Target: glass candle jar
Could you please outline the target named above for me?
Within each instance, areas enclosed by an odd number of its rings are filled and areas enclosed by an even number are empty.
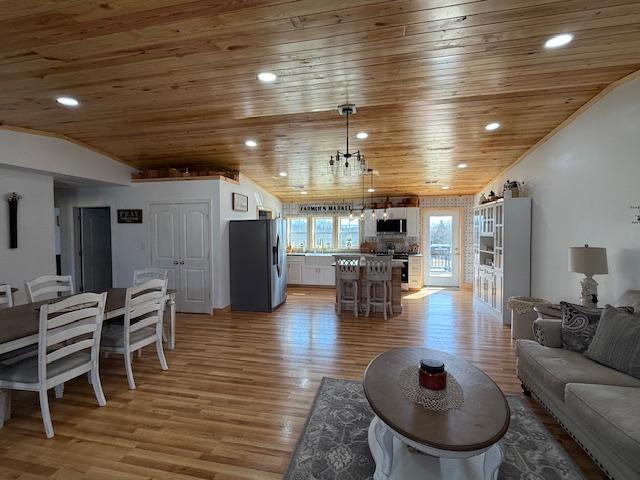
[[[421,387],[432,390],[442,390],[446,388],[447,372],[446,374],[444,363],[440,361],[432,359],[422,359],[420,362],[419,377],[419,383]]]

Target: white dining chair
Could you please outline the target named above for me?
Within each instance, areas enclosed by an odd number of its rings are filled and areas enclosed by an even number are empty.
[[[6,366],[0,364],[0,396],[4,402],[10,404],[7,393],[13,390],[35,391],[39,393],[41,412],[46,435],[49,439],[54,436],[48,401],[48,390],[54,388],[58,399],[62,396],[64,383],[79,376],[89,373],[92,386],[99,406],[105,406],[106,402],[99,377],[99,346],[107,294],[84,293],[55,303],[42,305],[40,309],[38,355]],[[4,419],[0,419],[0,425]]]
[[[123,355],[128,382],[130,389],[135,389],[136,385],[134,380],[132,366],[132,354],[146,346],[155,343],[157,354],[162,370],[168,370],[162,344],[162,322],[167,285],[167,280],[153,279],[140,285],[128,288],[126,293],[124,319],[123,324],[110,324],[105,327],[102,340],[101,351],[105,353],[111,353]]]
[[[0,354],[0,365],[9,365],[29,357],[37,356],[37,346],[32,345],[2,354]],[[4,285],[0,285],[0,308],[9,308],[13,306],[13,299],[10,285],[6,284]]]
[[[13,306],[13,299],[12,295],[11,286],[7,284],[3,285],[0,285],[0,308],[9,308]]]
[[[155,279],[166,280],[168,274],[167,270],[155,268],[147,268],[149,269],[135,270],[134,272],[133,281],[133,285],[137,286],[150,280]]]
[[[74,295],[75,293],[72,276],[68,275],[67,276],[49,275],[43,275],[25,283],[29,302],[33,303],[38,301],[57,297],[59,294],[68,295]]]

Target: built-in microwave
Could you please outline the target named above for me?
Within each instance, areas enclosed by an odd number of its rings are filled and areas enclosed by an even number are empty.
[[[377,220],[376,227],[376,232],[380,234],[406,234],[406,227],[407,219],[389,219],[387,220]]]

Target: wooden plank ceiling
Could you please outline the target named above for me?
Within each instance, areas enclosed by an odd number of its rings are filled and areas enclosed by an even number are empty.
[[[0,0],[0,123],[66,135],[141,168],[189,165],[212,165],[241,171],[285,201],[300,200],[303,188],[311,199],[358,197],[361,193],[361,178],[334,178],[326,173],[329,155],[345,145],[344,121],[334,107],[348,100],[356,104],[359,112],[352,119],[352,145],[363,150],[378,174],[374,178],[377,195],[442,194],[442,185],[452,194],[474,193],[602,89],[640,67],[640,2],[636,0],[348,0],[261,0],[196,1],[178,0]],[[547,51],[542,43],[553,34],[571,31],[576,39],[567,47]],[[53,99],[68,94],[82,102],[79,108],[61,108]],[[279,79],[271,85],[256,81],[257,72],[274,71]],[[483,127],[494,120],[503,126],[490,134]],[[243,144],[250,137],[259,143],[253,150]],[[356,140],[356,131],[367,131],[368,140]]]

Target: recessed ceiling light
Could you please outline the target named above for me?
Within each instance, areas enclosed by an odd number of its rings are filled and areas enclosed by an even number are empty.
[[[301,191],[301,193],[300,191],[301,195],[306,195],[309,193],[306,191]]]
[[[70,97],[63,96],[61,97],[56,98],[56,101],[60,104],[66,106],[75,107],[79,105],[79,101],[74,98]]]
[[[284,171],[280,171],[282,172],[279,172],[279,176],[282,177],[287,177],[288,175],[288,173]]]
[[[465,163],[462,163],[458,164],[457,168],[462,169],[466,168],[467,166],[467,164]]]
[[[277,77],[278,76],[271,72],[262,72],[257,75],[258,79],[263,82],[268,83],[274,82],[277,78]]]
[[[551,49],[561,47],[566,45],[570,43],[574,39],[574,35],[567,33],[556,35],[550,38],[545,42],[544,46]]]
[[[498,129],[500,127],[500,123],[496,122],[491,122],[493,123],[490,123],[485,126],[485,130],[489,131],[493,131]]]
[[[252,148],[257,146],[257,142],[256,141],[252,139],[249,139],[245,141],[245,145]]]
[[[443,186],[441,187],[443,190],[447,190],[451,188],[448,186]]]
[[[368,138],[368,133],[364,132],[360,132],[355,136],[359,139],[364,139]]]
[[[370,193],[376,192],[375,191],[375,189],[373,188],[368,188],[367,192],[368,191]]]

